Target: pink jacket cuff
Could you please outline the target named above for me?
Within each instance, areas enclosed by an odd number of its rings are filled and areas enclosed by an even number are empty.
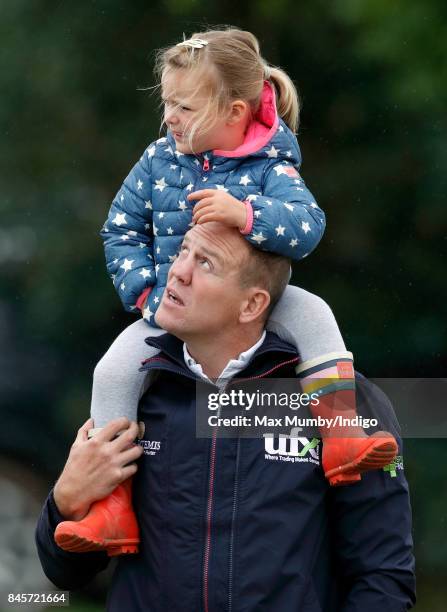
[[[147,287],[141,294],[138,299],[136,303],[136,307],[141,310],[143,310],[143,307],[147,298],[152,290],[152,287]]]
[[[241,230],[240,231],[242,235],[246,235],[250,233],[252,231],[253,223],[253,209],[251,204],[249,201],[245,200],[243,203],[245,204],[247,216],[246,223],[245,227]]]

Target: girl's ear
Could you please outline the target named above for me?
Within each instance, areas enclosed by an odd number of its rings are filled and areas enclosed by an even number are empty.
[[[241,122],[245,122],[248,117],[250,113],[250,109],[248,103],[242,100],[234,100],[231,104],[229,116],[227,122],[230,125],[235,125]]]

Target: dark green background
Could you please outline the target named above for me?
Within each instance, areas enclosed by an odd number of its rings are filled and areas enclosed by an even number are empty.
[[[260,40],[265,59],[286,69],[299,88],[303,105],[299,138],[303,156],[302,174],[327,216],[327,232],[315,253],[295,266],[293,281],[325,298],[332,305],[358,369],[373,377],[440,377],[445,371],[446,315],[446,208],[447,4],[442,0],[347,0],[323,1],[264,0],[240,2],[208,0],[98,1],[3,0],[0,6],[0,270],[0,388],[3,425],[0,431],[0,454],[26,466],[48,486],[60,470],[75,430],[88,416],[92,368],[113,339],[134,318],[124,313],[106,273],[99,231],[111,201],[126,174],[159,129],[158,99],[142,89],[154,84],[152,69],[155,49],[176,42],[207,25],[232,24],[253,31]],[[443,580],[447,572],[446,541],[445,440],[408,440],[404,465],[412,488],[419,587],[418,610],[443,611],[447,594]]]

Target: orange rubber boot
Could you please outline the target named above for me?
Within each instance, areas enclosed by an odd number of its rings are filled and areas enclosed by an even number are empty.
[[[380,469],[389,464],[395,457],[398,449],[396,440],[389,432],[381,431],[376,432],[369,436],[364,433],[363,429],[359,428],[363,433],[363,437],[328,437],[324,438],[322,457],[322,462],[325,475],[331,485],[336,486],[352,484],[361,480],[361,473],[371,470]]]
[[[55,541],[62,549],[72,552],[84,552],[102,550],[106,550],[109,556],[137,553],[139,542],[139,530],[135,514],[132,505],[132,477],[128,479],[116,487],[108,497],[93,503],[87,515],[81,521],[65,521],[60,523],[55,530]]]
[[[300,364],[296,370],[301,382],[302,389],[307,393],[318,393],[319,404],[310,406],[313,417],[334,420],[336,417],[339,422],[332,426],[319,428],[323,440],[322,463],[326,478],[332,486],[336,486],[352,484],[361,480],[361,474],[370,470],[383,468],[393,460],[398,450],[397,442],[390,432],[380,431],[368,436],[360,425],[351,424],[357,416],[355,397],[355,381],[352,360],[352,353],[334,353]]]

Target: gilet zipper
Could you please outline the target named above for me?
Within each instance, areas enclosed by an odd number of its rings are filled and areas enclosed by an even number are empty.
[[[208,581],[209,564],[211,549],[212,513],[216,454],[217,438],[217,426],[213,432],[210,457],[209,485],[208,490],[206,536],[204,558],[203,578],[204,588],[203,594],[204,606],[204,612],[209,612]],[[233,492],[232,517],[230,539],[229,564],[229,583],[228,606],[228,612],[232,611],[233,567],[233,553],[235,522],[237,511],[238,477],[239,467],[240,445],[240,437],[238,439],[234,485]],[[236,380],[238,382],[252,380],[263,378],[279,368],[292,363],[299,361],[299,357],[282,362],[273,367],[269,370],[259,375]],[[225,389],[232,384],[231,380]]]
[[[213,432],[210,455],[210,465],[206,520],[206,534],[204,558],[203,573],[203,590],[204,612],[209,612],[208,581],[209,564],[211,549],[212,516],[217,438],[217,426]],[[235,524],[237,511],[237,502],[240,453],[240,438],[238,438],[233,496],[231,529],[230,538],[229,563],[229,583],[228,612],[232,612],[233,580],[233,553]],[[201,379],[188,372],[180,366],[172,364],[168,359],[162,358],[157,355],[144,361],[143,364],[144,369],[148,369],[147,364],[151,362],[162,362],[161,369],[181,374],[196,381]],[[299,356],[280,363],[259,375],[238,379],[237,382],[259,379],[265,377],[281,367],[299,361]],[[232,384],[236,384],[236,381],[230,381],[219,393]],[[268,351],[260,351],[257,356],[258,356]]]

